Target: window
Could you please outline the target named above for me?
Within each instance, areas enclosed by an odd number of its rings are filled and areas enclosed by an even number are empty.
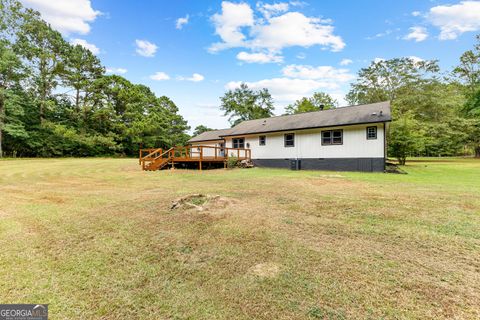
[[[264,136],[259,136],[259,145],[261,146],[265,146],[266,144],[266,136],[262,135]]]
[[[343,144],[343,130],[331,130],[327,131],[322,131],[322,145],[339,145]]]
[[[294,137],[295,137],[294,133],[289,133],[284,135],[284,143],[285,147],[294,147]]]
[[[232,138],[233,148],[244,148],[245,146],[245,139],[243,138],[234,138],[233,140]]]
[[[371,126],[373,127],[367,127],[366,130],[367,140],[372,140],[377,139],[377,127],[375,126]]]

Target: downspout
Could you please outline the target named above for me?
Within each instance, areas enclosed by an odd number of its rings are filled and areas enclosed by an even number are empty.
[[[384,145],[383,150],[384,148],[384,163],[383,161],[384,172],[386,169],[386,152],[387,148],[386,135],[387,135],[386,128],[386,122],[384,122],[383,135]]]

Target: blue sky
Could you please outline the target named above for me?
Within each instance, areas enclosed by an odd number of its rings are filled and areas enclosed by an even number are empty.
[[[404,56],[419,59],[438,59],[443,71],[447,71],[457,64],[460,54],[474,46],[476,33],[480,33],[480,1],[280,1],[164,1],[72,0],[59,2],[48,0],[21,0],[25,5],[39,10],[44,18],[68,40],[88,47],[98,55],[110,73],[118,73],[133,82],[147,85],[158,95],[171,97],[192,127],[202,124],[215,128],[229,127],[219,108],[219,98],[227,90],[246,82],[253,88],[267,87],[273,95],[277,114],[281,114],[286,105],[303,96],[308,96],[317,91],[329,92],[344,105],[343,97],[359,69],[368,65],[373,59],[385,59]]]

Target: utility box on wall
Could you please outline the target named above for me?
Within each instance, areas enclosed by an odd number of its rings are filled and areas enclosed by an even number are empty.
[[[290,169],[293,170],[300,170],[301,168],[301,160],[297,159],[291,159],[290,162]]]

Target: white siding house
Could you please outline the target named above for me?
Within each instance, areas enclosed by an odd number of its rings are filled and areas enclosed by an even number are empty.
[[[391,119],[390,114],[390,106],[388,102],[365,105],[346,107],[329,110],[292,115],[245,121],[230,129],[207,132],[191,139],[190,144],[222,146],[229,148],[246,148],[251,150],[252,160],[256,166],[277,167],[290,167],[294,164],[298,169],[346,170],[357,171],[384,171],[386,152],[386,131],[388,123]]]

